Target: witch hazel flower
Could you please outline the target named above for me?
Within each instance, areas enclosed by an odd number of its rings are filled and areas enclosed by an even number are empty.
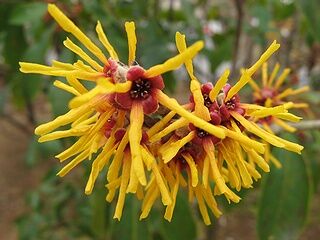
[[[305,103],[293,102],[289,100],[290,96],[295,96],[303,93],[309,91],[309,87],[307,86],[302,87],[295,89],[291,88],[291,87],[283,89],[282,87],[287,77],[290,72],[290,68],[285,68],[278,77],[280,66],[278,62],[274,67],[269,77],[268,74],[268,63],[264,63],[262,67],[262,77],[261,86],[260,86],[252,80],[253,81],[248,82],[253,89],[252,97],[253,95],[253,102],[258,105],[268,107],[273,107],[285,104],[288,106],[288,109],[294,109],[307,108],[308,104]],[[296,131],[296,129],[285,122],[290,121],[295,122],[299,120],[293,116],[279,114],[269,118],[260,119],[259,123],[263,124],[266,130],[270,131],[269,125],[275,124],[287,131],[292,132]]]
[[[214,195],[223,195],[229,200],[237,202],[241,199],[229,188],[228,184],[238,191],[243,187],[248,188],[252,187],[253,181],[262,177],[256,169],[256,165],[266,172],[270,170],[266,161],[263,157],[265,150],[265,145],[248,137],[247,133],[252,134],[275,146],[299,153],[303,147],[280,138],[262,129],[255,123],[254,119],[280,114],[290,116],[287,112],[288,106],[283,105],[275,108],[270,108],[251,105],[241,103],[238,92],[246,84],[257,69],[280,47],[274,42],[252,67],[244,71],[238,82],[233,87],[227,83],[229,73],[228,69],[214,85],[207,83],[201,86],[194,74],[191,60],[187,60],[185,64],[191,79],[190,88],[192,95],[190,99],[191,109],[193,114],[225,130],[226,138],[220,138],[205,131],[190,123],[183,117],[174,121],[170,113],[161,120],[161,125],[167,125],[164,129],[150,136],[150,142],[162,141],[168,134],[172,136],[159,148],[160,157],[166,165],[177,164],[179,172],[186,169],[188,177],[187,185],[190,197],[197,186],[202,186],[207,195],[211,192],[209,181],[215,182]],[[212,201],[200,201],[198,193],[197,198],[201,214],[206,224],[210,223],[207,211],[206,204],[211,208]],[[176,38],[177,46],[180,52],[186,48],[184,35],[177,33]],[[167,209],[174,208],[174,205],[168,205]],[[200,153],[196,157],[192,152]],[[198,182],[198,177],[203,180]],[[216,209],[212,212],[217,213]]]
[[[41,125],[35,129],[35,133],[40,136],[39,141],[43,142],[68,137],[77,137],[78,141],[56,156],[61,162],[70,161],[59,171],[58,176],[64,176],[86,159],[92,160],[91,172],[85,190],[85,194],[90,194],[93,190],[97,177],[103,169],[107,166],[107,201],[112,201],[118,191],[118,198],[114,218],[121,219],[126,193],[134,193],[139,199],[143,198],[145,189],[149,184],[156,184],[165,206],[172,203],[171,195],[165,179],[149,143],[146,132],[150,133],[144,123],[144,115],[156,112],[160,104],[170,109],[172,113],[182,115],[195,125],[221,138],[225,136],[224,131],[191,114],[188,110],[188,106],[180,106],[176,100],[169,97],[162,92],[164,85],[161,74],[178,68],[186,59],[194,57],[203,46],[201,41],[197,42],[183,52],[161,64],[146,69],[136,64],[136,43],[135,26],[133,22],[124,23],[127,34],[129,50],[128,65],[121,63],[117,54],[107,38],[100,23],[97,24],[96,31],[100,42],[106,49],[110,57],[108,59],[99,47],[87,37],[84,33],[53,4],[48,4],[48,11],[64,30],[71,33],[85,48],[81,48],[68,38],[63,44],[82,59],[72,64],[54,61],[51,67],[33,63],[20,62],[20,70],[25,73],[34,73],[67,78],[67,83],[56,80],[53,85],[76,96],[69,103],[70,111],[47,123]],[[92,81],[95,85],[91,90],[85,87],[82,81]],[[70,129],[63,130],[59,128],[70,125]],[[160,125],[155,124],[153,129],[159,129]],[[145,171],[145,167],[150,175],[150,181]]]
[[[290,96],[295,96],[305,92],[310,91],[308,86],[301,87],[296,89],[291,88],[291,87],[283,89],[283,85],[290,72],[290,68],[286,68],[279,74],[280,67],[279,63],[276,64],[270,74],[268,74],[268,64],[267,62],[262,65],[262,75],[260,83],[256,83],[252,78],[249,83],[253,90],[252,95],[252,100],[254,104],[259,106],[266,107],[274,107],[275,110],[284,107],[289,110],[292,109],[296,109],[307,108],[309,104],[298,102],[294,102],[290,101]],[[280,111],[275,113],[271,116],[261,117],[255,119],[257,123],[261,125],[268,132],[273,134],[272,126],[274,125],[279,127],[289,132],[294,132],[297,130],[286,122],[297,122],[302,119],[288,112],[284,113]],[[281,164],[279,160],[271,153],[271,146],[266,142],[265,158],[267,162],[272,162],[276,167],[280,168]]]

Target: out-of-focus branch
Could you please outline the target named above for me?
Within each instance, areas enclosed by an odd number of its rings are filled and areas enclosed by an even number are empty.
[[[320,120],[305,120],[298,123],[287,123],[291,126],[299,130],[305,130],[316,129],[320,129]],[[282,128],[276,125],[274,125],[273,124],[272,129],[275,133],[279,133],[285,130],[282,129]]]
[[[10,114],[2,113],[1,115],[2,119],[6,120],[9,123],[13,126],[20,130],[22,132],[26,134],[27,135],[31,135],[32,133],[32,131],[29,125],[26,125],[22,123],[16,119],[11,115]]]
[[[243,25],[243,19],[244,15],[243,12],[243,8],[245,1],[246,0],[234,0],[235,8],[236,6],[237,16],[237,21],[235,37],[233,52],[232,65],[231,71],[231,75],[234,76],[237,62],[239,50],[240,39],[242,31]]]

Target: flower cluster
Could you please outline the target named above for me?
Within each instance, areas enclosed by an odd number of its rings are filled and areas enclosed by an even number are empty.
[[[176,198],[179,188],[187,188],[190,202],[196,200],[205,223],[210,224],[207,206],[218,218],[221,214],[214,196],[223,195],[228,201],[239,202],[241,198],[234,192],[244,188],[252,188],[253,181],[262,178],[257,167],[268,173],[269,166],[264,157],[265,145],[260,140],[281,148],[300,153],[303,147],[278,137],[272,133],[261,128],[257,120],[275,116],[290,120],[299,118],[287,112],[291,105],[267,106],[242,103],[238,93],[241,88],[252,81],[252,76],[280,46],[275,41],[253,66],[243,71],[239,80],[233,87],[227,83],[229,73],[228,69],[214,84],[210,83],[200,84],[193,71],[192,59],[202,48],[204,44],[200,41],[187,48],[184,34],[176,33],[176,43],[179,54],[161,64],[145,69],[136,62],[136,43],[135,26],[133,22],[125,22],[125,28],[127,33],[129,54],[128,64],[121,63],[116,52],[110,43],[98,21],[96,29],[98,38],[109,54],[108,59],[101,49],[93,42],[53,4],[49,4],[48,11],[64,30],[72,34],[85,48],[80,47],[67,37],[63,44],[82,59],[72,64],[54,61],[51,66],[20,62],[21,71],[25,73],[35,73],[47,75],[65,77],[66,82],[56,80],[53,85],[75,95],[69,103],[70,110],[65,114],[36,128],[35,133],[40,136],[39,143],[67,137],[77,137],[77,142],[56,156],[62,162],[70,160],[57,175],[63,176],[85,160],[92,160],[91,171],[84,193],[90,194],[93,190],[97,177],[103,169],[107,169],[106,183],[107,193],[106,200],[110,202],[117,196],[117,202],[114,217],[120,220],[124,206],[126,194],[133,193],[142,202],[140,219],[146,218],[159,197],[166,208],[164,218],[171,222],[176,202]],[[190,77],[190,102],[181,106],[175,99],[168,96],[163,92],[164,84],[161,74],[179,68],[184,63]],[[153,117],[160,106],[169,110],[159,118]],[[91,89],[86,88],[82,81],[91,81],[95,86]],[[146,116],[154,120],[151,125],[146,120]]]
[[[253,90],[252,93],[252,101],[256,104],[265,107],[274,107],[283,105],[287,106],[287,109],[297,109],[308,108],[308,104],[301,102],[294,102],[290,101],[290,97],[309,91],[309,86],[305,86],[295,89],[290,87],[286,88],[283,88],[283,85],[286,79],[290,72],[289,68],[284,69],[278,76],[280,65],[277,63],[274,67],[269,77],[268,74],[268,64],[266,61],[262,66],[262,75],[261,86],[259,86],[252,78],[249,83]],[[289,114],[284,115],[281,113],[276,113],[271,116],[266,117],[257,119],[256,120],[265,130],[274,135],[274,133],[272,126],[276,126],[289,132],[295,132],[297,129],[290,125],[285,121],[296,122],[301,119],[293,115]],[[280,161],[274,157],[271,153],[270,149],[270,145],[266,142],[266,146],[265,157],[266,161],[274,163],[277,168],[281,167]]]

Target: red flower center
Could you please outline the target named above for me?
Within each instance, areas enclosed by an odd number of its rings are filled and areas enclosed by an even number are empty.
[[[228,110],[233,110],[235,109],[237,104],[236,97],[232,97],[231,99],[225,102],[225,104]]]
[[[209,94],[204,93],[203,95],[204,101],[204,105],[208,108],[210,108],[213,103],[212,102],[209,96]]]
[[[199,138],[203,138],[208,136],[211,135],[207,132],[199,128],[196,128],[196,133]]]
[[[130,97],[134,100],[140,100],[148,98],[151,92],[152,85],[148,79],[142,79],[140,78],[134,81],[133,80],[132,86],[130,92]]]
[[[270,88],[264,87],[266,88],[261,89],[259,97],[256,96],[254,99],[254,103],[258,104],[256,105],[264,106],[266,101],[268,98],[272,99],[278,94],[277,91],[277,90]]]

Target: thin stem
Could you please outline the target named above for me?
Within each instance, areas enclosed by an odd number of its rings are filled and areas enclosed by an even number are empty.
[[[316,129],[320,129],[320,120],[305,120],[298,123],[287,123],[291,126],[299,130],[305,130]],[[271,126],[272,130],[276,133],[279,133],[285,130],[283,129],[277,125],[273,125]]]
[[[234,0],[235,8],[236,6],[237,15],[237,19],[236,32],[234,45],[233,54],[232,64],[231,75],[234,76],[237,62],[238,58],[239,49],[240,41],[243,25],[243,19],[244,15],[243,12],[243,8],[245,0]]]

